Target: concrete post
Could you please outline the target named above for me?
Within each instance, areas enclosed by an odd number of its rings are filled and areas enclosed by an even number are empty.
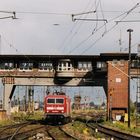
[[[13,86],[12,84],[4,84],[3,97],[3,109],[6,110],[7,115],[10,115],[10,110],[11,106],[10,105],[11,102],[10,99],[11,101],[10,96]]]

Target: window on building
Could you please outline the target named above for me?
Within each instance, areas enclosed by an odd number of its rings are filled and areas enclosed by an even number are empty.
[[[107,68],[107,64],[104,62],[97,62],[97,68],[102,69],[103,68]]]
[[[21,64],[20,62],[19,69],[22,70],[32,70],[33,68],[33,63],[31,62],[22,62]]]
[[[132,68],[140,67],[140,61],[136,60],[132,60],[131,65]]]
[[[92,69],[92,63],[90,62],[85,62],[87,61],[84,62],[80,61],[82,62],[78,62],[78,70],[89,71],[93,70]]]
[[[3,70],[13,70],[14,68],[14,63],[12,62],[0,62],[0,69]]]
[[[82,62],[78,62],[78,70],[82,70],[83,68]]]
[[[65,62],[61,61],[59,62],[58,63],[58,71],[69,71],[73,70],[73,68],[72,63],[68,61],[63,61]]]
[[[113,59],[112,64],[114,66],[118,64],[118,60],[117,59]]]
[[[119,63],[120,66],[124,66],[125,62],[125,60],[120,60]]]
[[[53,70],[53,64],[50,62],[39,62],[39,70],[47,70],[48,71]]]

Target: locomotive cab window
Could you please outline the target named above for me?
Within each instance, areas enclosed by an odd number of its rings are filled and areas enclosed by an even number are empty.
[[[64,103],[64,99],[60,99],[56,98],[57,99],[52,98],[48,98],[47,101],[48,104],[63,104]]]
[[[63,104],[64,103],[64,99],[56,99],[56,103]]]
[[[50,103],[55,103],[55,99],[51,99],[49,98],[47,102]]]

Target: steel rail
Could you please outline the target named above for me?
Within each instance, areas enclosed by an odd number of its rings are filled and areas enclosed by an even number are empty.
[[[29,130],[26,130],[22,132],[19,132],[20,130],[28,125],[29,125],[33,122],[28,122],[28,123],[21,126],[16,129],[13,134],[10,134],[1,138],[0,139],[1,140],[11,140],[16,139],[20,137],[20,140],[24,140],[36,134],[35,130],[36,132],[36,130],[44,128],[44,126],[36,127],[38,128],[33,128]]]
[[[48,129],[46,127],[46,130],[48,134],[52,139],[52,140],[56,140],[54,136],[50,133]]]
[[[98,125],[98,129],[100,129],[102,131],[103,130],[107,132],[109,135],[109,133],[117,138],[124,140],[140,140],[140,136],[129,134],[125,132],[123,132],[109,128],[102,125]]]
[[[79,140],[79,139],[73,136],[64,130],[63,131],[62,127],[58,126],[56,126],[60,132],[64,134],[65,135],[67,135],[65,136],[74,140]],[[48,134],[52,139],[52,140],[56,140],[59,139],[55,137],[57,136],[53,136],[56,134],[54,134],[49,131],[51,129],[46,126],[46,130]],[[52,127],[52,129],[53,129],[53,128]]]
[[[16,124],[3,126],[0,127],[0,134],[4,131],[11,128],[15,128],[25,124],[28,122],[24,122],[22,123]]]
[[[12,140],[14,135],[24,126],[28,125],[28,124],[32,122],[28,122],[20,124],[16,125],[12,126],[14,125],[12,125],[8,127],[5,127],[1,132],[2,135],[2,131],[3,133],[5,129],[7,131],[8,128],[10,133],[10,129],[16,128],[16,129],[14,132],[15,133],[9,134],[6,136],[1,136],[0,139],[1,140],[8,140],[6,139],[11,140]],[[15,127],[19,127],[17,128]]]
[[[31,137],[37,134],[37,132],[35,131],[42,129],[44,129],[44,126],[41,126],[37,128],[34,128],[25,132],[22,132],[15,135],[14,138],[17,139],[19,138],[21,140],[26,140]]]
[[[96,125],[98,126],[94,126],[92,125],[87,123],[87,126],[93,129],[98,129],[98,131],[112,137],[117,138],[121,140],[140,140],[140,136],[130,134],[116,130],[115,130],[111,128],[109,128],[99,124]]]
[[[63,128],[59,126],[59,129],[69,137],[75,140],[80,140],[78,139],[67,132],[63,129],[61,129]]]

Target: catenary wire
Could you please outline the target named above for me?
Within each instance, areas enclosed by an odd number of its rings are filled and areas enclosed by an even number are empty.
[[[117,16],[116,17],[109,20],[108,19],[108,23],[115,20],[116,19],[124,15],[123,19],[122,17],[121,20],[121,21],[128,16],[130,12],[131,12],[139,6],[139,3],[137,3],[137,4],[130,9],[131,10],[126,11],[123,13]],[[76,46],[75,48],[70,51],[70,53],[71,53],[76,50],[76,49],[80,47],[80,45],[81,45],[87,41],[93,36],[91,35],[90,34],[87,38],[82,41],[77,45]],[[102,34],[103,37],[106,33],[107,33],[111,31],[112,29],[116,27],[117,24],[116,24],[107,31]],[[100,39],[101,40],[102,37],[100,37],[95,41],[96,43],[92,43],[95,45]],[[97,31],[98,31],[104,27],[104,25],[100,27],[99,30],[98,30],[95,32],[93,33],[97,33]],[[87,51],[89,49],[85,49],[86,51],[83,51],[82,54]],[[91,48],[93,46],[91,45],[87,48]]]
[[[105,34],[104,34],[100,37],[93,43],[87,48],[83,51],[82,52],[81,54],[83,54],[89,50],[91,48],[99,41],[103,38],[101,37],[105,37],[103,36],[108,33],[115,28],[118,24],[116,22],[116,24],[112,26],[109,30],[107,30]],[[132,11],[138,7],[139,3],[136,4],[136,5],[126,12],[124,13],[127,14],[123,16],[120,21],[124,20]]]
[[[62,16],[60,15],[65,16],[70,16],[72,14],[68,13],[62,13],[48,12],[40,12],[26,11],[16,11],[16,13],[23,14],[28,14],[41,15],[55,15]]]
[[[96,24],[94,29],[94,33],[92,31],[92,34],[88,35],[84,40],[79,43],[77,44],[79,45],[75,45],[77,46],[73,48],[67,53],[70,54],[76,49],[80,47],[80,45],[81,45],[88,40],[93,36],[93,34],[99,30],[103,27],[104,27],[104,25],[100,27],[97,29],[98,25],[98,15],[97,10],[99,6],[100,2],[100,0],[98,0],[98,2],[95,1],[95,10],[97,14],[96,15],[96,20],[97,18]],[[97,3],[97,4],[96,5],[96,3]]]
[[[66,42],[68,45],[71,41],[72,43],[72,41],[74,37],[80,29],[83,23],[84,22],[80,22],[80,24],[77,23],[79,22],[75,22],[72,28],[68,34],[66,36],[60,46],[62,48],[62,52],[64,52],[66,48],[67,44],[66,46]],[[92,1],[90,0],[87,5],[85,9],[83,10],[82,14],[77,14],[80,15],[81,18],[83,14],[88,12],[84,12],[86,11],[86,10],[89,6]],[[94,12],[95,11],[91,11],[87,13],[90,14]],[[85,17],[88,15],[83,16]]]
[[[96,21],[97,20],[95,24],[95,26],[92,32],[93,35],[94,31],[96,31],[98,27],[98,11],[97,10],[99,2],[98,2],[96,6],[96,0],[95,0],[95,4],[96,8],[95,6],[96,10],[95,8],[96,14],[95,12],[96,17]]]
[[[97,29],[96,30],[94,33],[94,34],[93,33],[92,31],[92,34],[89,35],[85,38],[87,39],[85,39],[79,43],[77,43],[79,44],[74,47],[76,48],[74,48],[69,52],[70,54],[77,49],[84,43],[90,39],[92,37],[94,37],[92,36],[96,34],[96,33],[102,29],[105,25],[104,24]],[[114,18],[109,20],[108,23],[111,22],[116,19],[120,17],[126,13],[126,12]],[[99,38],[98,40],[100,40]],[[102,36],[103,36],[103,35],[102,34]],[[96,41],[95,40],[95,42],[96,42]]]
[[[99,0],[100,4],[101,13],[103,18],[104,20],[105,18],[104,13],[102,7],[101,0]],[[104,21],[105,29],[104,33],[105,32],[107,31],[106,23],[108,23]]]

